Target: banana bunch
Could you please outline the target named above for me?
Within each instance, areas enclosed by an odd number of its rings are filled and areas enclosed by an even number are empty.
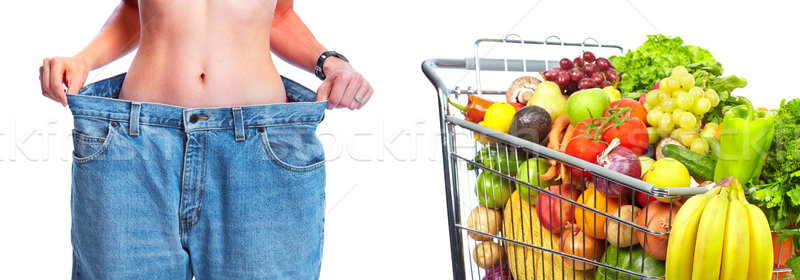
[[[772,276],[773,251],[770,229],[765,215],[759,208],[746,202],[742,185],[733,176],[718,181],[715,187],[703,195],[695,196],[686,201],[674,218],[668,243],[666,263],[666,280],[704,280],[727,279],[766,280]]]

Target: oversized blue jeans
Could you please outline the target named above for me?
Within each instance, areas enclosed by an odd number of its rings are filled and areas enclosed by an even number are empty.
[[[117,99],[126,73],[87,85],[76,95],[68,95],[69,107],[74,117],[71,209],[72,213],[73,279],[208,279],[318,279],[323,246],[325,168],[323,148],[315,132],[325,113],[326,102],[315,102],[316,93],[288,79],[283,79],[290,103],[210,108],[188,108],[156,103],[136,102]]]

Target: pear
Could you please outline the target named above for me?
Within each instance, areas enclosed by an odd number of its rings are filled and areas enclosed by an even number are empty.
[[[562,94],[561,90],[557,84],[549,81],[546,81],[539,84],[534,91],[533,95],[531,96],[526,105],[536,105],[546,110],[550,114],[552,121],[556,120],[560,116],[566,114],[567,97]]]

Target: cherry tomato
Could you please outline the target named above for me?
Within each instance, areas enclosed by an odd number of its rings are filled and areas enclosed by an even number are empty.
[[[603,136],[604,141],[610,143],[614,138],[618,138],[620,141],[620,145],[629,149],[638,155],[643,154],[647,149],[649,141],[649,137],[645,124],[635,117],[629,119],[618,126],[612,127],[606,130]]]
[[[608,146],[608,145],[594,140],[585,134],[581,134],[570,140],[565,149],[566,154],[576,157],[591,163],[595,163],[598,155],[600,155]],[[580,172],[582,171],[580,169],[573,167],[568,167],[571,169],[572,175],[578,177],[582,176],[586,178],[591,178],[591,174],[587,171]]]
[[[627,98],[623,98],[611,102],[609,105],[610,108],[631,108],[627,113],[622,115],[622,117],[628,117],[628,116],[637,118],[646,125],[647,125],[646,119],[647,111],[643,105],[639,102],[635,100]],[[609,116],[610,114],[609,108],[605,110],[604,116]]]

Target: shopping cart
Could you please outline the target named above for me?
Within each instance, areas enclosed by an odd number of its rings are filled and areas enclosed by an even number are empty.
[[[635,178],[629,177],[546,147],[540,144],[514,137],[465,120],[447,101],[454,100],[463,104],[470,94],[498,101],[505,101],[505,90],[485,89],[493,73],[510,73],[518,77],[548,70],[558,66],[557,58],[566,56],[553,54],[552,50],[577,49],[609,54],[621,54],[624,49],[615,45],[603,45],[591,38],[579,43],[565,43],[553,35],[542,41],[523,40],[517,36],[508,36],[503,39],[480,39],[475,42],[475,57],[463,59],[430,59],[423,62],[422,70],[438,92],[445,186],[453,274],[455,279],[481,279],[498,266],[505,266],[516,279],[595,279],[595,273],[602,271],[602,279],[664,279],[663,272],[649,275],[645,262],[619,262],[623,255],[631,256],[648,245],[648,240],[667,238],[669,231],[654,231],[614,215],[615,208],[610,205],[634,204],[637,191],[656,198],[678,199],[704,193],[708,188],[660,188]],[[629,232],[629,239],[636,240],[637,231],[645,237],[639,245],[616,249],[615,257],[605,259],[598,255],[609,250],[610,244],[598,238],[600,251],[578,252],[560,247],[562,233],[553,233],[536,218],[538,209],[534,206],[537,193],[549,195],[551,205],[564,205],[581,214],[582,218],[575,223],[589,235],[605,234],[602,220],[616,223],[622,230],[617,231],[616,241]],[[486,45],[498,46],[509,45],[525,48],[539,48],[536,59],[517,57],[490,58],[484,53]],[[633,190],[630,194],[611,199],[598,195],[582,194],[575,200],[575,193],[590,192],[599,180],[619,184]],[[537,177],[540,166],[555,161],[565,168],[560,183],[544,182]],[[447,71],[452,77],[464,79],[473,70],[475,79],[466,89],[445,83],[444,78]],[[570,193],[554,191],[550,186],[569,185]],[[563,210],[558,210],[550,219],[565,220]],[[533,179],[521,180],[513,173],[529,173]],[[528,162],[526,170],[518,168],[519,162]],[[650,217],[646,206],[639,215]],[[775,270],[777,280],[777,272],[791,271],[785,268]],[[573,244],[577,241],[573,235],[568,243]],[[528,190],[528,194],[521,194],[516,190]],[[501,81],[507,86],[511,81]]]

